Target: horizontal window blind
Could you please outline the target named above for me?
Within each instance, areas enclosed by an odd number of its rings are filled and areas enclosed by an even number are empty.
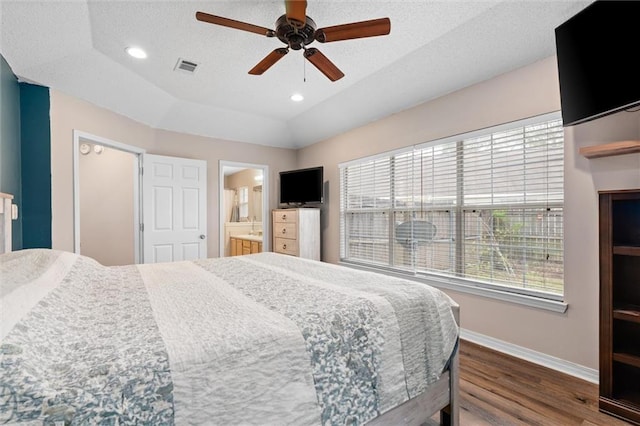
[[[538,292],[557,295],[563,294],[563,130],[560,118],[529,120],[524,124],[516,123],[469,137],[449,138],[445,142],[413,146],[401,151],[352,162],[340,168],[341,215],[340,230],[341,259],[416,274],[436,274],[469,280],[479,285],[496,286],[513,291]]]

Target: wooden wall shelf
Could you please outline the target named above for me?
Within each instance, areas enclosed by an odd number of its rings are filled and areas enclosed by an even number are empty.
[[[640,153],[640,141],[630,141],[624,141],[614,142],[593,146],[583,147],[579,149],[580,154],[587,158],[596,158],[635,153]]]

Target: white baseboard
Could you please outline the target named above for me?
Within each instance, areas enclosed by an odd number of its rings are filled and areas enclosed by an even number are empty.
[[[465,329],[461,329],[460,334],[461,339],[469,341],[512,356],[573,376],[595,384],[599,384],[599,374],[598,370],[590,368],[539,352],[513,344]]]

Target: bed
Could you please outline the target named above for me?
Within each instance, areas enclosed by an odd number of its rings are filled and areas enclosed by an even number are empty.
[[[458,343],[457,306],[445,293],[424,284],[340,266],[273,253],[182,262],[106,267],[91,258],[58,250],[34,249],[0,254],[0,424],[258,424],[265,425],[424,424],[439,414],[442,423],[457,424],[457,347]]]

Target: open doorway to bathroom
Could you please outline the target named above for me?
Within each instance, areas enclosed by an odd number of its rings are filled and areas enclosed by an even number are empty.
[[[268,166],[253,164],[224,161],[220,161],[220,253],[220,257],[252,253],[269,250],[268,189]]]

